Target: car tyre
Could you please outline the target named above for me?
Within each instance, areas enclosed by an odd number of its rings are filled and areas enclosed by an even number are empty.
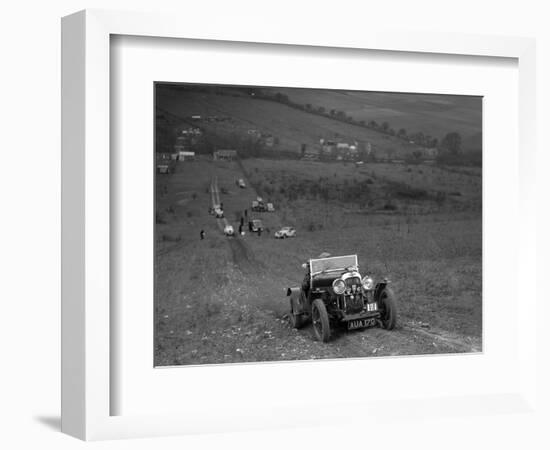
[[[312,320],[313,328],[315,335],[317,339],[323,342],[329,342],[331,332],[329,319],[325,304],[321,299],[315,299],[312,305]]]
[[[396,305],[395,296],[393,292],[389,287],[385,287],[380,294],[379,299],[379,306],[381,310],[381,319],[382,327],[387,330],[392,330],[395,328],[397,317],[397,309]]]
[[[305,322],[304,318],[302,314],[297,315],[294,313],[295,309],[294,304],[296,300],[293,296],[290,299],[290,322],[292,327],[298,329],[302,328],[305,324]]]

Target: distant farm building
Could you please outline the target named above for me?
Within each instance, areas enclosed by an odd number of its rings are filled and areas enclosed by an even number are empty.
[[[438,154],[439,153],[437,148],[424,148],[423,151],[423,156],[428,159],[433,159],[437,158]]]
[[[216,160],[225,160],[229,161],[233,160],[237,158],[237,151],[235,150],[218,150],[213,153],[213,159]]]
[[[194,160],[195,158],[195,152],[187,151],[179,151],[178,156],[179,161],[183,161]]]
[[[176,141],[174,148],[177,151],[184,151],[197,144],[200,139],[202,135],[202,131],[198,128],[194,127],[191,127],[180,130],[181,135],[177,136]]]
[[[188,128],[181,130],[181,134],[184,136],[190,136],[188,135],[196,136],[200,136],[202,133],[201,129],[196,127],[192,127]]]
[[[156,155],[156,160],[159,161],[168,161],[172,159],[171,153],[163,152],[157,152]]]
[[[347,143],[343,142],[339,142],[337,143],[336,144],[336,148],[339,152],[346,151],[350,148],[350,145]]]
[[[352,160],[357,158],[359,154],[358,145],[357,141],[352,144],[347,142],[330,140],[320,139],[321,148],[321,152],[322,156],[326,158],[330,158],[338,160]]]
[[[247,134],[254,137],[260,139],[262,135],[260,131],[255,129],[249,129],[247,132]]]

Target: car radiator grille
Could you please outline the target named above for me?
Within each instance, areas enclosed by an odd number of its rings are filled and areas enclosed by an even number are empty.
[[[363,308],[363,300],[361,296],[362,295],[346,295],[345,298],[346,312],[349,314],[357,313],[361,311]]]

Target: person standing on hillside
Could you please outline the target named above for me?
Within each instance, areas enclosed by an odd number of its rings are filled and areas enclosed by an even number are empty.
[[[200,239],[203,240],[204,240],[205,236],[205,231],[202,229],[201,228],[200,235]]]

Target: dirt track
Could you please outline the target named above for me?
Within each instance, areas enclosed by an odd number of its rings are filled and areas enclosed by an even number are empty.
[[[255,258],[253,251],[247,243],[240,237],[235,229],[235,236],[226,240],[231,250],[233,263],[244,273],[253,274],[262,268],[263,264]],[[210,187],[212,199],[212,209],[216,205],[220,205],[221,203],[217,177],[214,177]],[[230,225],[226,217],[216,219],[219,228],[223,235],[226,226]]]

